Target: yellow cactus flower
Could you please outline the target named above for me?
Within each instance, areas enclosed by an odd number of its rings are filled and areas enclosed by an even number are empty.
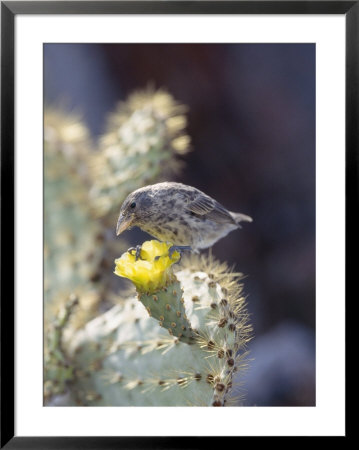
[[[119,276],[130,279],[135,285],[139,293],[153,293],[166,286],[169,282],[173,280],[173,273],[170,267],[180,259],[180,254],[176,251],[172,253],[172,258],[169,257],[169,250],[173,244],[155,240],[147,241],[142,244],[140,257],[136,262],[136,255],[131,253],[126,252],[119,258],[115,260],[116,267],[114,273]]]

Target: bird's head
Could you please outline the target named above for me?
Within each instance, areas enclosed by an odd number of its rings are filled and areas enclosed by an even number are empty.
[[[129,229],[133,226],[139,226],[148,216],[152,214],[151,209],[153,202],[151,198],[150,193],[147,189],[141,188],[129,194],[123,203],[121,207],[119,217],[117,222],[116,233],[117,236],[127,229]]]

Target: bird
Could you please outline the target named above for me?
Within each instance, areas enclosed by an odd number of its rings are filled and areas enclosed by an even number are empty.
[[[121,206],[116,228],[117,237],[126,230],[136,226],[162,242],[171,242],[170,257],[174,251],[190,250],[196,253],[213,245],[231,231],[241,228],[240,222],[252,222],[252,218],[247,215],[230,211],[217,201],[197,188],[180,183],[167,181],[146,186],[138,189],[129,194]],[[136,260],[140,255],[140,246],[127,250],[131,253],[136,249]]]

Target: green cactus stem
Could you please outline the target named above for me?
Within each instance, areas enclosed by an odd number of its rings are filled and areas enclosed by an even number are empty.
[[[191,325],[188,320],[184,306],[183,290],[179,282],[176,281],[171,284],[161,289],[154,294],[147,295],[139,293],[138,298],[145,307],[149,315],[158,320],[161,327],[168,330],[169,334],[178,337],[180,341],[192,344],[196,341],[197,334],[191,327]]]

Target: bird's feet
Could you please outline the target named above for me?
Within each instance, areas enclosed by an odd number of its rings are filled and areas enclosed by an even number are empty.
[[[170,247],[169,250],[168,255],[169,253],[169,258],[172,259],[172,256],[174,252],[178,252],[180,255],[180,259],[176,262],[179,262],[181,259],[183,250],[184,251],[192,251],[192,248],[189,246],[178,246],[174,245]]]
[[[172,259],[174,252],[178,252],[180,255],[178,262],[181,260],[183,250],[184,251],[192,251],[192,248],[189,246],[176,246],[174,245],[169,248],[168,253],[169,258]],[[137,247],[132,247],[127,250],[132,256],[135,256],[135,261],[142,260],[141,254],[142,246],[140,245],[135,246]],[[158,260],[161,256],[156,256],[154,260]]]
[[[132,247],[128,249],[128,253],[130,253],[133,257],[135,251],[135,261],[139,260],[139,259],[143,260],[143,258],[141,258],[141,252],[142,246],[140,245],[135,246],[137,247]]]

